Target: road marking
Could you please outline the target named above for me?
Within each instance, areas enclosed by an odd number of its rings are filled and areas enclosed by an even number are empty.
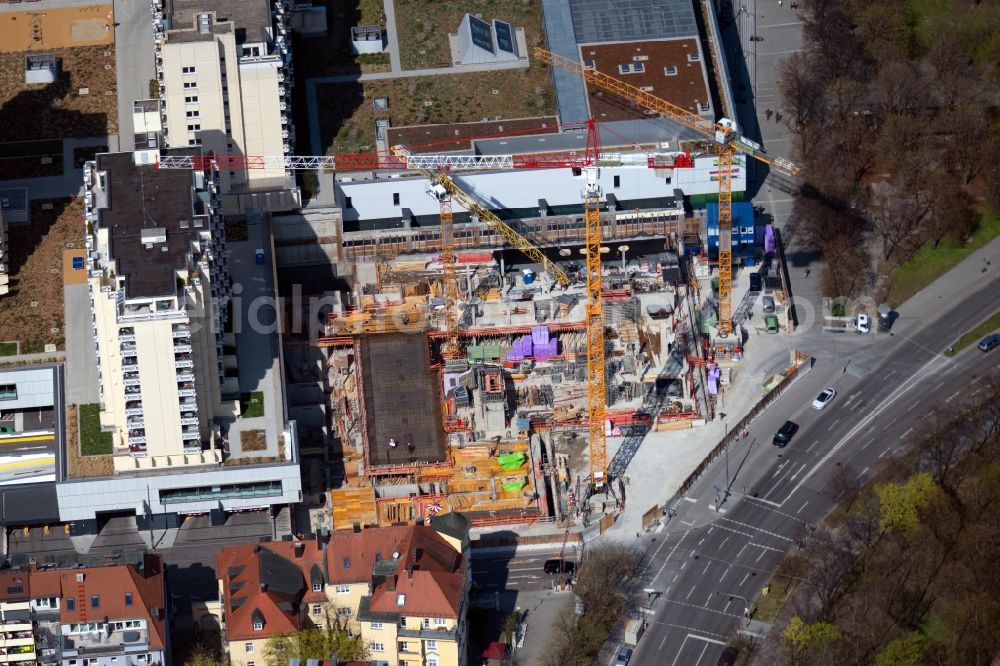
[[[880,459],[887,455],[892,449],[891,445],[885,449],[878,457]]]
[[[946,403],[949,402],[957,396],[959,395],[960,391],[957,391],[954,393],[946,399]]]
[[[786,460],[780,464],[772,476],[772,479],[778,475],[789,461]]]
[[[894,418],[885,425],[886,428],[888,428],[892,426],[898,419],[898,417]]]
[[[798,475],[799,474],[804,470],[807,465],[807,463],[803,463],[799,469],[790,477],[790,480],[794,481]]]
[[[728,611],[729,607],[732,603],[732,599],[731,598],[727,601],[726,605],[723,610],[724,612]]]
[[[918,400],[912,404],[908,410],[908,411],[912,411],[916,408],[922,403]]]
[[[845,401],[844,406],[845,407],[849,406],[852,401],[858,396],[860,392],[856,392],[851,394],[847,400]]]
[[[747,545],[748,544],[744,544],[744,545],[737,554],[736,559],[739,559],[745,549],[746,549]]]
[[[714,528],[714,526],[710,526],[708,532],[705,534],[711,534]]]
[[[764,496],[765,500],[769,496],[782,485],[785,480],[787,473],[781,477],[768,491]]]
[[[684,497],[683,499],[688,502],[693,503],[697,503],[698,500],[694,498],[688,497]]]
[[[799,25],[803,23],[800,21],[796,21],[794,22],[784,23],[765,25],[761,25],[757,28],[772,28],[792,26]]]
[[[679,579],[679,574],[675,574],[674,579],[673,577],[672,583],[677,581],[678,577]]]
[[[739,534],[743,536],[750,537],[752,538],[754,536],[752,533],[744,532],[728,527],[724,525],[719,525],[720,528]],[[730,519],[722,518],[719,520],[728,520]]]
[[[706,574],[710,566],[711,562],[709,562],[707,563],[702,575]]]
[[[800,52],[803,49],[792,49],[788,50],[773,52],[761,52],[757,53],[757,56],[783,55]],[[772,138],[771,143],[775,142]]]
[[[731,566],[727,566],[726,570],[723,573],[719,580],[720,584],[729,572],[731,568]]]
[[[674,554],[681,543],[684,539],[689,534],[690,530],[686,530],[684,533],[678,540],[667,556],[657,573],[652,580],[655,581],[662,573],[668,562],[670,562]],[[676,581],[679,574],[674,576],[674,581]],[[661,546],[666,543],[666,539],[661,544]],[[658,553],[659,547],[656,552]]]
[[[750,545],[762,548],[762,549],[769,550],[780,553],[786,552],[784,550],[761,544],[755,543],[751,543]],[[792,541],[791,538],[787,540]]]
[[[819,443],[820,440],[816,439],[806,450],[806,452],[807,452],[811,451],[814,446]]]
[[[702,538],[698,543],[697,545],[700,547],[704,542],[705,540],[705,538]]]
[[[714,594],[710,594],[707,599],[704,605],[706,608],[710,602],[715,595]]]
[[[744,577],[741,581],[738,587],[742,587],[743,585],[750,576],[750,572],[747,572]]]
[[[762,550],[760,554],[756,560],[754,561],[759,562],[765,556],[767,551],[766,550]]]
[[[688,600],[693,593],[696,587],[696,586],[697,585],[693,586],[689,592],[686,597]]]
[[[745,523],[740,522],[730,518],[723,518],[722,520],[733,523],[740,526],[755,530],[774,537],[785,540],[789,542],[793,540],[779,534]],[[720,527],[726,527],[721,525],[720,525]],[[746,536],[752,536],[751,534]]]
[[[828,430],[828,432],[833,430],[839,422],[842,419],[838,418],[833,422],[827,430]]]
[[[675,604],[689,607],[712,613],[734,617],[742,617],[742,615],[729,614],[724,612],[705,608],[704,607],[672,599],[664,599],[665,603]]]
[[[885,375],[885,379],[887,379],[893,375],[897,373],[897,372],[896,368]]]
[[[722,549],[725,545],[727,541],[731,538],[731,534],[730,536],[727,536],[720,544],[719,548]]]
[[[862,450],[866,448],[875,441],[873,440],[875,439],[869,439],[861,446]]]
[[[684,562],[683,562],[680,568],[682,570],[686,567],[687,563],[686,561]]]
[[[808,505],[809,501],[806,501],[799,509],[796,513],[797,514],[801,513],[805,508]]]
[[[857,475],[856,479],[859,479],[863,476],[868,472],[870,468],[866,467]]]
[[[924,375],[934,372],[937,366],[942,364],[941,356],[935,356],[898,387],[873,410],[863,418],[849,431],[798,481],[796,485],[784,500],[780,503],[767,500],[761,500],[776,507],[781,507],[783,503],[805,485],[818,469],[826,463],[859,432],[868,427],[872,420],[896,401],[907,391],[918,383],[923,380]],[[949,362],[946,358],[944,364]]]
[[[901,440],[905,438],[909,433],[913,431],[914,428],[912,427],[905,432],[901,435],[899,439]]]

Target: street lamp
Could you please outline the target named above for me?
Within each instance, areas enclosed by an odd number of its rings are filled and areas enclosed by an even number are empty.
[[[617,249],[621,255],[622,265],[622,272],[625,273],[626,271],[626,263],[625,254],[631,247],[627,245],[620,245]]]
[[[737,594],[729,593],[723,593],[717,590],[715,593],[716,596],[720,596],[724,595],[729,597],[730,601],[734,598],[738,598],[742,600],[745,604],[744,609],[744,615],[747,619],[747,625],[749,626],[751,610],[751,605],[747,598]]]

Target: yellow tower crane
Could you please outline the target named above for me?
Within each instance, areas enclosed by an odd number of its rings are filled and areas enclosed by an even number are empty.
[[[742,152],[788,175],[796,175],[800,168],[785,158],[770,156],[763,152],[760,145],[741,135],[733,121],[723,118],[716,122],[706,119],[636,87],[575,61],[538,48],[533,51],[536,59],[582,77],[586,83],[602,91],[613,93],[631,102],[641,109],[653,111],[698,132],[712,141],[718,161],[719,205],[719,311],[718,332],[723,338],[732,332],[732,243],[731,238],[733,157],[736,152]]]

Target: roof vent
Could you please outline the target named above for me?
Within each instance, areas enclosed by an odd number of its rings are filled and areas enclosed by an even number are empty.
[[[140,234],[141,242],[148,247],[151,244],[166,243],[167,239],[167,232],[165,227],[156,227],[142,229]]]
[[[398,560],[400,556],[400,554],[397,550],[392,553],[392,557],[394,560]]]

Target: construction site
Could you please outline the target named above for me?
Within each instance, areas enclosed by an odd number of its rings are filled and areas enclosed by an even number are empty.
[[[773,232],[742,199],[749,157],[793,174],[795,166],[764,154],[724,119],[716,124],[589,68],[537,50],[536,56],[584,77],[588,84],[683,123],[705,138],[679,141],[673,151],[660,146],[632,146],[609,153],[593,121],[578,134],[582,150],[529,155],[442,155],[401,147],[379,157],[341,156],[329,159],[337,171],[338,216],[331,224],[337,277],[345,286],[323,294],[322,305],[285,315],[320,322],[322,332],[310,341],[288,338],[286,357],[290,403],[304,405],[321,395],[321,408],[299,417],[307,490],[323,508],[313,526],[336,530],[419,521],[444,512],[461,511],[477,526],[548,522],[571,525],[610,525],[624,506],[626,468],[647,433],[695,429],[718,417],[722,396],[740,370],[756,297],[765,290],[778,304],[769,316],[790,327],[782,270],[768,272],[775,254]],[[757,270],[745,297],[733,304],[733,266]],[[718,203],[692,210],[689,199],[718,192]],[[618,446],[609,457],[609,440]]]

